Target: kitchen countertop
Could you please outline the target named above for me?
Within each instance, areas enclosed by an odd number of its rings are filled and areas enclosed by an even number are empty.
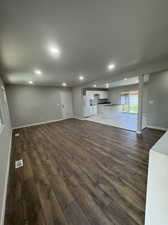
[[[103,106],[120,106],[122,104],[106,104]]]
[[[112,104],[109,102],[105,103],[98,103],[98,105],[99,105]]]

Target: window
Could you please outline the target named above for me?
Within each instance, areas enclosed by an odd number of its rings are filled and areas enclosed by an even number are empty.
[[[121,96],[122,112],[125,113],[138,113],[138,92],[137,90],[135,91],[123,92],[122,91]]]

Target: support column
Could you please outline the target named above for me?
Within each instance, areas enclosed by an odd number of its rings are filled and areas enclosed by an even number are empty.
[[[139,82],[139,87],[138,92],[139,90],[138,101],[138,111],[137,126],[137,134],[141,134],[142,132],[142,126],[143,110],[143,91],[144,79],[144,75],[140,75],[138,76]]]

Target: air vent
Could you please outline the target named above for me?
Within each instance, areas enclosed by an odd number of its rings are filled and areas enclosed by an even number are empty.
[[[21,136],[20,135],[20,133],[15,133],[15,137]]]
[[[23,167],[23,159],[19,159],[21,160],[15,161],[15,168],[18,168]]]

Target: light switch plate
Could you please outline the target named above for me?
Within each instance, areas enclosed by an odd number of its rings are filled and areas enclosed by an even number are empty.
[[[154,100],[149,100],[149,104],[154,104]]]

